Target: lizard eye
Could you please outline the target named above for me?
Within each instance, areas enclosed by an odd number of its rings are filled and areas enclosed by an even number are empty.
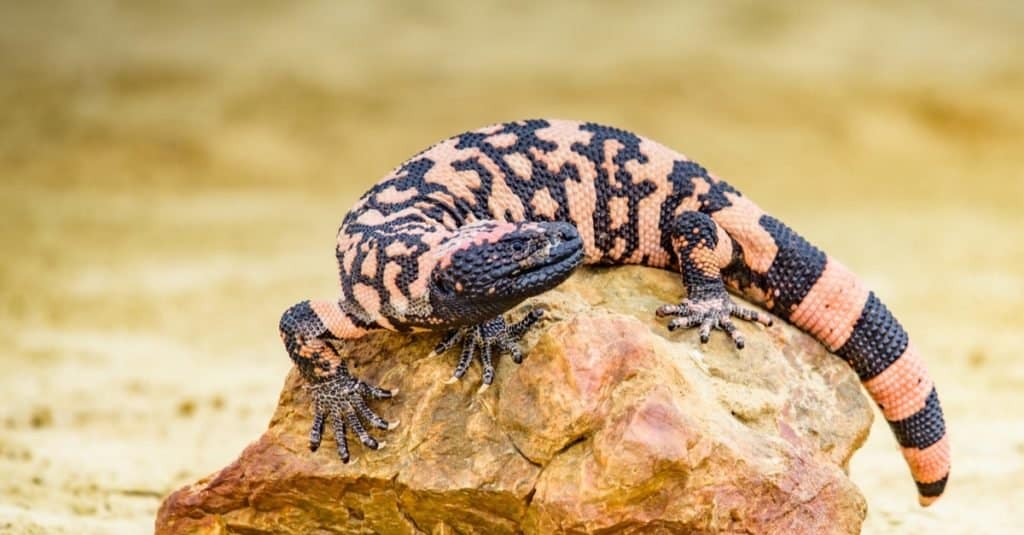
[[[521,241],[514,241],[511,246],[512,250],[516,253],[522,253],[525,249],[525,244]]]
[[[455,294],[455,285],[453,280],[448,276],[441,276],[437,281],[437,286],[440,291],[446,294]]]

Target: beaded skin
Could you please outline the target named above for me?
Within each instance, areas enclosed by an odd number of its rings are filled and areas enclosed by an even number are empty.
[[[517,363],[523,357],[515,342],[543,313],[535,309],[519,322],[506,323],[502,316],[525,299],[559,285],[581,264],[637,264],[680,271],[687,298],[657,309],[658,316],[670,316],[668,328],[697,328],[703,342],[715,328],[725,331],[740,349],[745,344],[732,319],[771,324],[770,314],[736,306],[726,290],[739,293],[811,335],[851,365],[889,423],[917,484],[920,504],[929,505],[943,493],[950,469],[950,451],[943,415],[932,379],[901,324],[857,276],[730,186],[678,152],[630,132],[598,124],[560,120],[529,120],[492,125],[443,140],[401,164],[363,195],[343,220],[336,242],[341,291],[340,298],[300,302],[281,317],[280,332],[289,355],[309,385],[315,405],[311,447],[318,447],[326,421],[333,427],[342,460],[350,459],[345,434],[353,432],[368,449],[380,447],[362,422],[383,430],[394,427],[369,409],[365,399],[386,399],[395,393],[352,378],[334,341],[357,338],[376,330],[447,332],[436,352],[460,346],[461,354],[451,380],[458,380],[476,358],[483,368],[483,388],[491,383],[496,357],[509,353]]]

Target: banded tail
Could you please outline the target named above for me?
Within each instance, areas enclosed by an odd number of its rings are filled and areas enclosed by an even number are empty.
[[[830,350],[847,361],[857,374],[891,427],[917,486],[920,504],[927,507],[941,496],[947,483],[950,467],[950,448],[943,414],[933,381],[908,334],[877,296],[850,270],[809,243],[803,238],[770,216],[763,215],[757,223],[773,238],[778,249],[765,276],[765,285],[774,296],[769,305],[773,311],[816,338]]]

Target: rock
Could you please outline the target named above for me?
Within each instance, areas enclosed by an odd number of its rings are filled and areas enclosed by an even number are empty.
[[[294,369],[289,375],[268,430],[229,466],[168,496],[158,513],[156,533],[510,533],[659,532],[858,533],[866,512],[864,499],[845,474],[849,458],[867,437],[873,411],[851,369],[809,337],[780,321],[770,328],[740,324],[748,346],[739,352],[720,331],[703,347],[694,331],[669,333],[653,312],[661,303],[678,301],[683,291],[676,274],[642,267],[584,268],[561,287],[524,304],[547,308],[546,319],[523,340],[528,357],[520,367],[502,357],[494,386],[479,396],[480,365],[474,364],[462,382],[446,386],[456,355],[426,358],[439,335],[405,336],[384,332],[350,343],[354,374],[402,393],[392,401],[374,405],[385,418],[403,422],[396,430],[377,434],[388,445],[373,453],[351,440],[354,462],[345,466],[337,458],[330,432],[316,454],[307,450],[311,403]]]

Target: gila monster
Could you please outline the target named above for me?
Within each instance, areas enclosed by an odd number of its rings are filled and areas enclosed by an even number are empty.
[[[944,492],[951,462],[943,415],[932,379],[907,333],[877,296],[852,272],[698,164],[654,141],[614,127],[563,120],[530,120],[493,125],[443,140],[404,162],[364,194],[343,220],[335,243],[341,284],[340,299],[302,301],[288,309],[280,319],[280,333],[288,353],[311,390],[314,412],[309,448],[317,450],[328,418],[343,462],[349,459],[346,432],[351,432],[370,450],[380,446],[366,428],[392,429],[398,422],[389,423],[368,407],[367,400],[389,398],[396,393],[352,377],[336,341],[357,338],[376,330],[447,331],[434,353],[460,346],[461,352],[450,381],[459,380],[474,360],[481,362],[483,390],[493,381],[496,356],[507,353],[518,364],[523,358],[516,341],[543,315],[539,308],[510,324],[501,315],[526,299],[559,285],[581,264],[637,264],[680,271],[687,295],[680,303],[661,306],[656,315],[671,317],[667,329],[698,328],[700,340],[706,343],[713,328],[723,330],[740,349],[745,343],[732,318],[772,325],[771,315],[735,305],[726,288],[744,296],[816,338],[853,368],[889,423],[917,485],[921,505],[930,505]]]

